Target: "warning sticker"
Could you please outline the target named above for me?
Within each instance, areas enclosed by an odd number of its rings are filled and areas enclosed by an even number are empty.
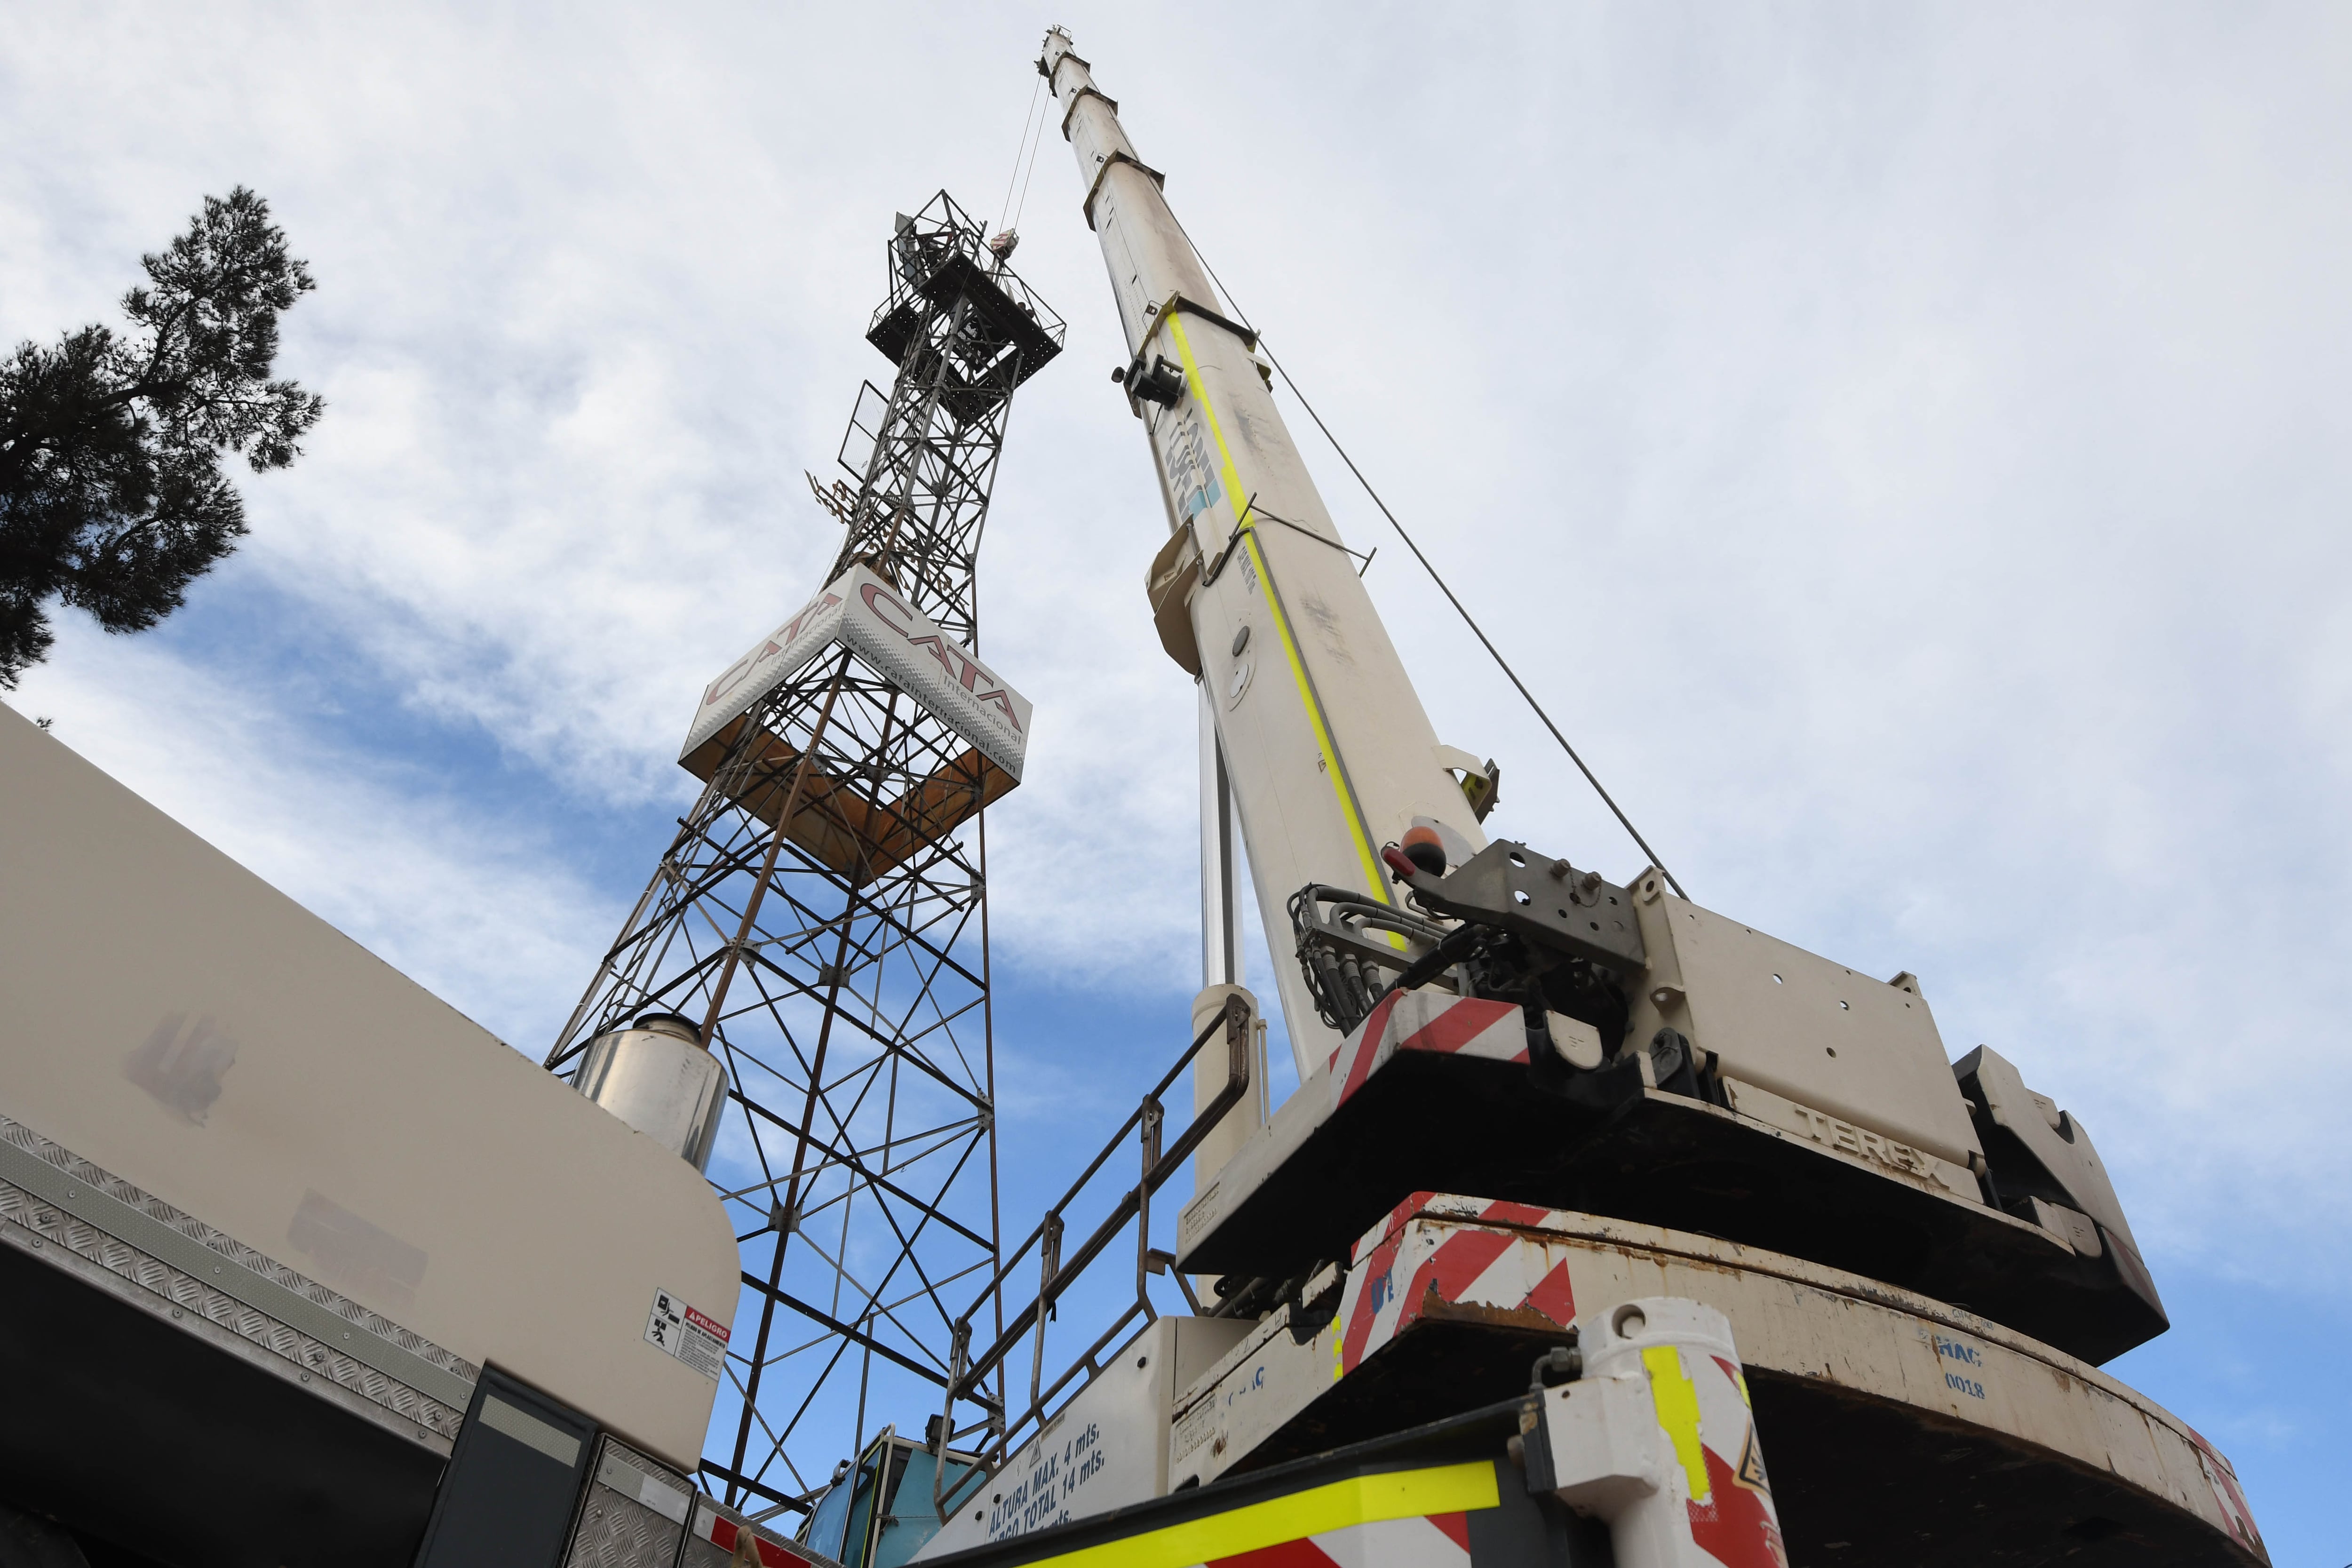
[[[1741,1486],[1752,1490],[1769,1493],[1770,1489],[1757,1438],[1755,1426],[1751,1422],[1747,1435],[1734,1479]]]
[[[645,1334],[645,1339],[716,1383],[723,1372],[730,1329],[687,1304],[667,1290],[656,1290]]]

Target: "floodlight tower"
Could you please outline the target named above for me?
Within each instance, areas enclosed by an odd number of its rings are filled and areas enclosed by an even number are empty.
[[[939,1409],[952,1317],[999,1261],[983,808],[1019,782],[1029,707],[977,658],[976,557],[1014,390],[1061,351],[1063,322],[1005,267],[1009,236],[993,240],[942,191],[916,217],[898,216],[887,251],[890,287],[866,336],[898,368],[890,391],[863,387],[838,458],[848,477],[817,489],[847,534],[815,597],[706,689],[679,762],[707,783],[546,1061],[648,1131],[661,1110],[626,1100],[658,1076],[603,1066],[630,1048],[704,1077],[717,1127],[681,1134],[738,1218],[743,1282],[702,1473],[749,1513],[803,1509],[841,1455],[861,1449],[876,1412]],[[1000,1417],[1002,1388],[973,1387],[953,1413],[958,1427],[982,1428]]]

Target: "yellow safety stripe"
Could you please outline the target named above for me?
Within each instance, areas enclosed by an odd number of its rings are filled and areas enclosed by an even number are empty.
[[[1286,1496],[1034,1562],[1032,1568],[1184,1568],[1360,1524],[1433,1514],[1496,1508],[1500,1500],[1492,1461],[1475,1462],[1352,1478]]]
[[[1648,1372],[1658,1421],[1670,1439],[1685,1475],[1691,1501],[1705,1502],[1711,1497],[1711,1486],[1699,1432],[1700,1412],[1694,1383],[1685,1372],[1676,1347],[1661,1344],[1643,1351],[1642,1360]]]
[[[1160,320],[1177,348],[1191,391],[1200,405],[1218,451],[1227,499],[1237,513],[1237,526],[1254,567],[1267,588],[1266,598],[1296,686],[1309,719],[1331,787],[1352,837],[1368,886],[1383,901],[1394,904],[1368,827],[1347,775],[1319,699],[1305,666],[1286,610],[1256,537],[1253,515],[1177,310],[1162,310]],[[1391,933],[1392,944],[1402,947],[1402,942]]]

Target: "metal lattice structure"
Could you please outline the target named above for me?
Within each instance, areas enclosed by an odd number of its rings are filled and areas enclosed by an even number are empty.
[[[880,1426],[939,1411],[951,1377],[952,1324],[999,1270],[983,806],[1012,784],[880,668],[845,645],[825,649],[682,761],[708,782],[546,1063],[568,1072],[591,1039],[650,1011],[689,1018],[728,1070],[730,1109],[709,1168],[740,1238],[744,1289],[702,1472],[730,1502],[757,1513],[801,1510]],[[942,192],[913,219],[901,216],[888,247],[889,290],[866,335],[898,367],[889,393],[864,386],[838,458],[849,478],[817,491],[847,528],[826,583],[862,563],[965,648],[977,653],[976,559],[1014,389],[1060,352],[1064,325],[1005,266],[976,224]],[[1003,1381],[959,1389],[950,1425],[979,1431],[1003,1422]]]

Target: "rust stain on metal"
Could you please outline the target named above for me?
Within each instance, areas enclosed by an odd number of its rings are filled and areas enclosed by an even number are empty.
[[[1506,1308],[1482,1303],[1448,1301],[1439,1293],[1436,1282],[1431,1281],[1413,1314],[1413,1320],[1522,1330],[1558,1337],[1566,1328],[1530,1306]]]

